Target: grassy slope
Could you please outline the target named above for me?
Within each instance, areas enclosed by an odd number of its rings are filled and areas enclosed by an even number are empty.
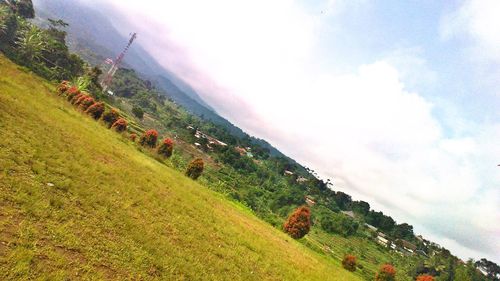
[[[340,265],[317,254],[261,221],[243,209],[138,151],[133,144],[70,107],[65,101],[51,94],[53,87],[35,76],[26,73],[0,55],[0,280],[41,279],[167,279],[206,280],[210,279],[327,280],[359,280],[356,276],[342,269]]]

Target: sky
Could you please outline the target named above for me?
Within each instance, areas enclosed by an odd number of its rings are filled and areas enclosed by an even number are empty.
[[[232,0],[184,1],[85,0],[91,4],[104,3],[114,11],[110,18],[123,35],[135,30],[139,35],[137,42],[162,64],[192,86],[208,104],[220,114],[252,135],[265,139],[285,153],[324,177],[333,179],[334,189],[343,191],[402,222],[413,224],[415,232],[449,249],[461,258],[487,258],[500,263],[500,165],[500,66],[500,0],[434,1],[319,0],[309,1],[277,0],[236,1]]]

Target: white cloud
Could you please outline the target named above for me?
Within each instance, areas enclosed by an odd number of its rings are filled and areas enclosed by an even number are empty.
[[[324,66],[319,67],[323,54],[315,52],[322,43],[321,31],[326,23],[302,10],[296,2],[287,0],[238,2],[226,0],[162,2],[123,0],[110,0],[129,17],[126,21],[121,21],[119,27],[127,31],[132,26],[139,31],[140,41],[160,62],[175,72],[197,89],[206,101],[229,119],[257,136],[266,138],[293,157],[324,175],[334,178],[336,187],[367,201],[401,221],[407,221],[426,234],[463,255],[482,254],[492,257],[500,252],[500,245],[494,239],[500,232],[500,227],[490,222],[500,217],[500,197],[495,189],[500,181],[495,161],[500,161],[500,152],[493,141],[500,139],[499,124],[477,125],[468,129],[469,135],[457,137],[445,136],[439,122],[432,114],[434,105],[417,93],[409,91],[404,83],[411,74],[404,67],[418,65],[429,83],[435,83],[437,78],[422,59],[411,55],[413,51],[397,53],[389,58],[363,65],[348,73],[339,71],[333,66],[325,70]],[[450,36],[455,35],[462,22],[474,18],[474,13],[459,12],[443,32]],[[476,38],[495,56],[497,39],[486,40],[481,39],[490,35],[486,28]],[[489,249],[471,240],[476,238],[494,245]],[[474,30],[483,30],[485,23],[473,24]],[[328,1],[336,6],[343,1]]]
[[[446,39],[457,38],[465,38],[471,40],[474,45],[472,47],[475,55],[479,58],[495,61],[500,64],[500,17],[497,16],[500,14],[500,2],[496,0],[468,0],[463,3],[459,9],[448,14],[443,18],[441,26],[441,34]]]

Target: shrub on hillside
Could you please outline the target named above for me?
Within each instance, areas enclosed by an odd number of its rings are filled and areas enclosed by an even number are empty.
[[[333,213],[327,216],[324,216],[319,219],[322,229],[329,233],[335,233],[343,235],[345,237],[355,234],[359,226],[359,224],[351,218],[346,216],[342,214]]]
[[[357,261],[355,256],[351,255],[346,255],[343,260],[342,263],[343,267],[347,270],[351,271],[352,272],[356,270]]]
[[[189,163],[189,164],[186,171],[186,175],[191,178],[195,180],[201,175],[204,169],[204,163],[202,159],[200,158],[198,158]]]
[[[66,92],[70,87],[69,82],[64,80],[65,81],[63,81],[58,85],[57,89],[58,95],[62,95],[66,93]]]
[[[292,238],[297,239],[304,237],[308,233],[310,229],[311,221],[311,217],[310,210],[307,206],[303,206],[296,209],[289,217],[283,226],[285,232],[289,234]]]
[[[139,143],[143,146],[151,147],[152,148],[156,147],[158,135],[158,133],[155,129],[151,129],[147,131],[141,136]]]
[[[67,98],[70,103],[73,104],[84,94],[82,93],[75,88],[71,87],[67,92]]]
[[[81,93],[77,95],[71,100],[72,105],[78,106],[86,97],[87,99],[87,95],[85,93]]]
[[[434,280],[433,276],[429,275],[421,275],[417,277],[416,281],[434,281]]]
[[[137,137],[137,134],[133,133],[129,135],[129,137],[132,142],[135,142]]]
[[[162,143],[159,145],[158,150],[158,154],[159,154],[167,158],[171,156],[173,151],[173,141],[169,138],[165,139],[164,139]]]
[[[86,113],[96,120],[97,120],[101,117],[105,110],[105,107],[103,102],[99,102],[95,103],[89,107],[87,109],[85,112]]]
[[[102,119],[104,123],[106,123],[108,127],[111,127],[119,118],[119,113],[115,109],[111,109],[111,110],[106,112],[102,115]]]
[[[95,100],[92,97],[88,96],[80,102],[79,107],[81,110],[85,111],[91,106],[94,104],[95,104]]]
[[[122,132],[126,131],[127,127],[128,124],[126,120],[122,118],[120,118],[110,127],[113,129],[118,132]]]
[[[132,111],[133,114],[140,119],[142,119],[143,118],[144,112],[142,108],[138,106],[133,106]]]
[[[379,272],[377,272],[375,279],[377,281],[395,281],[396,270],[395,269],[392,265],[388,264],[384,264],[379,270]]]

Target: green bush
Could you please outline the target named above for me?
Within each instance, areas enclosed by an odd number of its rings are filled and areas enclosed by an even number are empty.
[[[342,214],[334,213],[333,212],[328,215],[323,216],[320,220],[321,227],[328,233],[334,233],[342,235],[346,237],[355,234],[359,226],[359,224],[350,218]]]
[[[133,114],[140,119],[142,119],[143,118],[144,112],[142,108],[138,106],[133,106],[132,111]]]

